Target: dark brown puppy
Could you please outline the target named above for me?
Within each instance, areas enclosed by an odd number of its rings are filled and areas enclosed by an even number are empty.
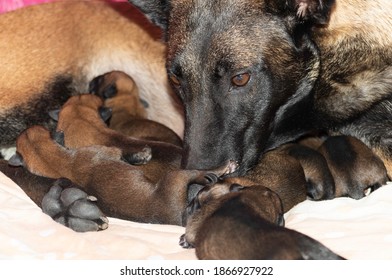
[[[303,259],[328,259],[337,260],[342,258],[315,240],[298,232],[283,227],[283,209],[279,196],[269,189],[259,185],[246,187],[235,184],[222,184],[218,183],[212,187],[201,190],[188,207],[190,217],[187,224],[186,233],[180,238],[180,245],[187,248],[195,246],[197,258],[202,259]]]
[[[151,168],[152,172],[147,171],[140,166],[134,166],[121,161],[121,150],[113,147],[97,146],[92,146],[75,149],[65,148],[51,139],[49,131],[39,126],[33,126],[22,133],[17,140],[17,151],[22,156],[25,167],[34,174],[51,178],[67,178],[81,187],[82,190],[98,199],[98,205],[106,215],[141,222],[183,225],[183,212],[186,207],[188,191],[187,186],[192,183],[203,184],[212,183],[217,178],[226,174],[233,172],[236,167],[235,163],[229,163],[221,168],[212,171],[178,170],[178,166],[165,161],[162,165]],[[150,166],[150,162],[144,166]]]
[[[349,136],[333,136],[326,139],[318,149],[318,150],[324,157],[333,176],[336,190],[335,193],[336,197],[347,196],[355,199],[359,199],[369,194],[383,185],[388,181],[388,177],[387,170],[382,160],[359,139]]]
[[[182,141],[178,135],[173,131],[160,123],[147,119],[147,110],[148,104],[144,101],[140,99],[139,90],[134,80],[129,76],[123,72],[119,71],[113,71],[95,78],[90,82],[89,92],[96,94],[105,100],[104,105],[108,108],[112,109],[112,114],[110,119],[109,128],[126,135],[141,139],[167,142],[175,145],[182,146]]]

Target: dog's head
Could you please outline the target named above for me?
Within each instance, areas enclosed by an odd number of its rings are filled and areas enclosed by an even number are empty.
[[[308,36],[308,31],[314,24],[324,24],[328,21],[330,6],[333,0],[233,0],[211,1],[201,0],[191,1],[185,0],[147,1],[129,0],[136,6],[154,23],[161,27],[165,31],[168,49],[167,60],[167,70],[171,83],[184,104],[186,119],[183,167],[193,169],[206,169],[218,166],[228,159],[234,159],[240,163],[241,174],[257,162],[258,158],[262,152],[294,139],[307,130],[307,122],[303,112],[308,113],[311,91],[318,76],[319,62],[317,50]]]

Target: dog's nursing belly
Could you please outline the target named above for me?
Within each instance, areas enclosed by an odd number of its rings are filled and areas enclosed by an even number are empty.
[[[101,2],[83,1],[65,1],[29,7],[0,15],[0,61],[0,147],[15,145],[16,136],[24,129],[33,124],[48,124],[47,111],[58,108],[71,95],[77,92],[87,92],[88,82],[94,77],[113,70],[121,70],[132,76],[138,85],[142,98],[149,103],[148,118],[160,121],[182,135],[182,118],[167,82],[164,57],[165,47],[159,40],[160,31],[149,24],[137,10],[127,3],[109,5]]]

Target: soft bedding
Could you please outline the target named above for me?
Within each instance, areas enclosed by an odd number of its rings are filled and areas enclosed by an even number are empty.
[[[182,249],[178,244],[179,236],[184,233],[185,228],[177,226],[145,224],[117,219],[109,218],[109,229],[99,232],[77,233],[55,222],[48,216],[44,214],[14,182],[0,172],[0,259],[71,259],[78,260],[82,259],[95,260],[101,259],[110,260],[130,259],[141,260],[151,259],[184,260],[196,260],[194,250]],[[388,184],[374,192],[367,197],[360,200],[355,200],[348,198],[340,198],[329,201],[315,202],[309,200],[299,204],[286,214],[286,226],[306,234],[320,241],[342,256],[349,259],[392,259],[392,184]]]

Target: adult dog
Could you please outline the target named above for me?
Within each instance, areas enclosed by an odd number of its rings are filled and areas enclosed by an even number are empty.
[[[172,84],[184,104],[186,117],[184,141],[185,155],[183,159],[183,167],[202,169],[217,166],[228,159],[234,159],[240,163],[239,174],[243,173],[256,164],[260,154],[315,130],[323,130],[331,133],[351,135],[360,139],[373,149],[382,159],[391,178],[392,172],[391,116],[392,94],[392,2],[388,0],[365,1],[359,0],[229,0],[215,1],[197,0],[193,1],[173,0],[159,1],[147,0],[129,0],[136,6],[154,23],[164,30],[168,48],[167,61],[167,70]]]

